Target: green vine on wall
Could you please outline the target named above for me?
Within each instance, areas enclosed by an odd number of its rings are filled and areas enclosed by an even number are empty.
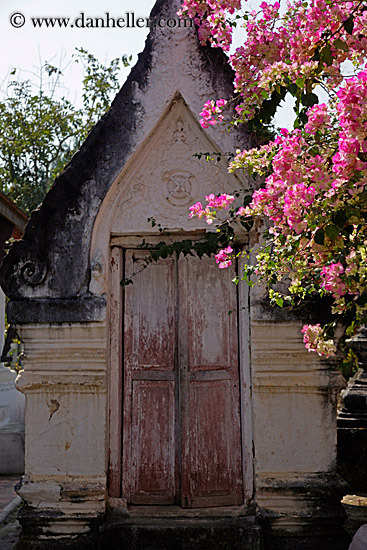
[[[219,249],[227,246],[235,240],[235,232],[229,220],[224,221],[219,225],[215,227],[213,231],[206,232],[200,239],[185,239],[178,241],[173,241],[168,231],[162,228],[160,224],[153,218],[147,218],[153,227],[158,227],[159,233],[167,240],[163,240],[156,245],[153,245],[143,240],[138,249],[146,250],[148,253],[144,259],[139,270],[134,273],[131,277],[125,278],[120,282],[123,287],[133,284],[133,278],[153,262],[157,262],[161,259],[165,259],[176,254],[177,258],[181,253],[184,256],[196,254],[200,259],[205,255],[209,257],[218,252]]]

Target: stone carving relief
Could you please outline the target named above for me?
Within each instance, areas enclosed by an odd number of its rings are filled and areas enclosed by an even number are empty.
[[[195,153],[220,151],[218,145],[211,141],[187,107],[182,98],[176,96],[156,127],[142,144],[129,163],[112,185],[99,212],[94,229],[91,256],[91,276],[90,291],[95,294],[101,294],[107,291],[105,268],[108,264],[109,245],[111,236],[147,235],[157,233],[160,227],[175,232],[202,230],[209,227],[204,220],[189,219],[189,206],[198,201],[205,201],[205,195],[214,192],[231,192],[242,188],[247,184],[234,175],[228,174],[227,166],[224,161],[210,163],[196,157]],[[158,224],[152,227],[151,218]]]
[[[34,253],[34,251],[27,241],[23,240],[18,243],[17,242],[18,248],[21,252],[20,257],[13,267],[13,273],[17,280],[19,287],[25,288],[28,287],[27,294],[32,296],[34,292],[37,292],[37,288],[45,283],[48,273],[47,256],[45,252],[42,258],[37,254]]]
[[[25,262],[21,268],[21,274],[23,281],[27,284],[31,286],[41,285],[46,277],[47,271],[46,265],[38,259],[34,259]]]
[[[92,260],[91,265],[91,274],[90,291],[94,294],[103,294],[104,292],[106,282],[105,277],[104,260],[102,255],[99,251]]]
[[[194,187],[195,179],[192,173],[185,171],[170,171],[162,174],[162,180],[164,183],[164,189],[166,194],[166,198],[168,202],[175,206],[189,205],[192,201],[194,192]]]
[[[179,142],[185,143],[186,141],[186,135],[183,121],[179,119],[176,123],[176,130],[173,135],[175,144],[176,143],[181,143]]]
[[[165,228],[191,231],[207,226],[202,220],[189,220],[189,206],[195,202],[204,199],[204,195],[210,192],[228,192],[243,186],[236,176],[228,175],[226,163],[222,162],[212,164],[194,156],[197,152],[218,151],[218,146],[209,140],[182,100],[175,100],[167,114],[139,150],[127,173],[121,175],[119,179],[120,190],[115,196],[109,212],[112,219],[111,232],[115,234],[125,234],[140,232],[148,232],[152,229],[147,219],[153,217]]]

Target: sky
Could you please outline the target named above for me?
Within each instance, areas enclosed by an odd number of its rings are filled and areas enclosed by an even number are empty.
[[[104,17],[106,12],[113,18],[125,17],[125,13],[134,11],[136,16],[148,17],[154,4],[154,0],[92,0],[20,0],[0,0],[0,47],[3,54],[0,59],[0,88],[3,92],[7,85],[11,68],[22,68],[21,78],[31,78],[36,84],[39,73],[39,67],[46,61],[62,68],[64,85],[70,90],[70,99],[74,100],[78,94],[83,68],[73,63],[67,67],[67,63],[75,51],[75,47],[83,47],[96,56],[100,61],[107,62],[114,58],[132,54],[134,64],[139,52],[143,50],[148,29],[130,28],[67,28],[34,28],[30,17],[69,17],[75,20],[82,12],[86,17]],[[15,25],[22,22],[20,15],[25,16],[24,26],[17,28],[11,25],[10,19],[13,14],[20,14],[14,18]],[[125,69],[122,74],[121,81],[126,78],[130,69]]]
[[[75,25],[71,28],[58,28],[34,27],[31,18],[46,17],[64,17],[74,21],[84,13],[84,21],[88,18],[105,17],[106,12],[116,20],[122,16],[126,21],[126,14],[134,11],[135,17],[148,17],[155,0],[63,0],[4,0],[0,0],[0,47],[3,54],[0,58],[0,92],[5,93],[9,80],[15,78],[10,74],[13,68],[21,69],[16,74],[22,79],[29,78],[37,86],[39,82],[39,69],[46,61],[60,68],[63,72],[62,83],[65,88],[59,90],[79,107],[81,103],[80,92],[83,71],[81,66],[70,62],[76,47],[83,47],[93,54],[102,62],[108,63],[111,59],[125,55],[133,55],[132,65],[136,62],[138,53],[143,50],[148,28],[79,28]],[[289,126],[292,119],[290,103],[283,108],[277,122],[281,126]],[[120,79],[121,85],[129,73],[130,68],[122,70]],[[261,0],[252,0],[249,4],[253,9]]]

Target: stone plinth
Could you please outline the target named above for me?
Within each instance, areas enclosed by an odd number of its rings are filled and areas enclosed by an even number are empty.
[[[362,327],[355,336],[347,342],[358,357],[359,370],[349,382],[347,388],[341,393],[342,401],[338,416],[338,467],[341,475],[350,485],[350,492],[367,492],[367,471],[366,467],[367,459],[367,371],[367,327]]]

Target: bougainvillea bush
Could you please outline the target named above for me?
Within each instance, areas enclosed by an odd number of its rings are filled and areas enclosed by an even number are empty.
[[[231,98],[208,98],[201,114],[202,128],[225,123],[225,113],[229,102],[235,102],[236,118],[230,123],[269,128],[274,115],[286,96],[291,94],[295,99],[295,121],[293,130],[278,129],[266,144],[250,150],[238,151],[229,167],[229,171],[244,170],[253,175],[262,176],[264,182],[236,212],[231,206],[234,197],[223,195],[206,197],[206,204],[198,203],[192,206],[190,215],[204,218],[212,225],[220,210],[227,209],[233,224],[236,219],[243,222],[259,217],[270,220],[270,229],[265,233],[263,245],[256,251],[255,261],[249,263],[243,279],[266,283],[272,303],[292,307],[311,296],[329,296],[332,300],[332,313],[336,319],[348,320],[349,335],[367,320],[367,149],[367,0],[290,0],[282,7],[279,2],[262,2],[258,10],[246,11],[246,3],[239,0],[184,0],[180,13],[195,19],[201,42],[230,51],[234,26],[243,28],[243,44],[228,58],[235,72],[235,96]],[[336,353],[333,337],[334,321],[326,325],[305,325],[302,330],[306,349],[327,357]],[[235,256],[235,248],[227,245],[215,257],[220,268],[228,268]],[[276,290],[279,280],[290,280],[286,291]],[[319,103],[320,90],[326,92],[327,102]]]

